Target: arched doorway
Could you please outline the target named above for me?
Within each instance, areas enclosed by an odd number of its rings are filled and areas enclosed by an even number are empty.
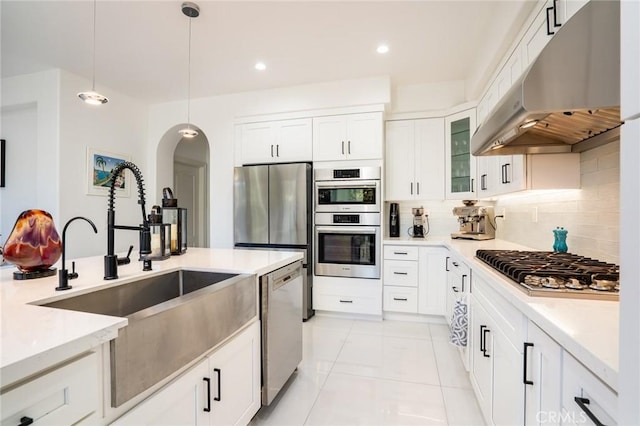
[[[185,125],[176,125],[169,129],[163,136],[158,146],[157,159],[157,184],[159,189],[167,186],[171,187],[180,207],[187,208],[188,233],[187,240],[190,247],[209,247],[209,218],[210,214],[209,199],[209,165],[210,151],[209,142],[203,131],[191,125],[198,130],[199,135],[192,139],[182,138],[177,131]]]

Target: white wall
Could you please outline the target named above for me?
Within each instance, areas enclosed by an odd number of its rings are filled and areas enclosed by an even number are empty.
[[[58,147],[59,143],[59,107],[58,103],[59,89],[59,72],[55,70],[2,79],[2,137],[7,139],[6,188],[0,188],[0,205],[2,242],[4,242],[11,230],[19,213],[25,209],[38,208],[49,212],[53,217],[57,227],[60,227],[58,217],[59,201],[58,197],[59,185]],[[32,126],[32,128],[20,128],[20,126]]]
[[[127,95],[105,88],[100,88],[109,99],[108,103],[97,107],[86,104],[78,99],[77,93],[91,87],[91,81],[63,71],[60,75],[60,208],[56,221],[60,234],[66,221],[75,216],[85,216],[93,221],[98,229],[98,235],[94,234],[87,223],[75,222],[69,226],[67,233],[67,258],[106,254],[107,237],[106,228],[107,197],[102,195],[87,195],[87,147],[129,155],[132,162],[138,166],[146,180],[149,160],[146,149],[148,109],[146,105]],[[137,188],[132,174],[127,171],[131,184],[131,198],[115,198],[116,224],[127,225],[139,225],[142,220],[141,208],[137,203]],[[125,251],[131,243],[136,251],[139,247],[138,234],[132,231],[115,231],[116,251]],[[147,196],[147,213],[155,199]]]
[[[462,206],[461,201],[425,200],[418,200],[414,201],[405,201],[399,202],[400,216],[400,236],[407,236],[410,228],[413,224],[413,219],[412,208],[424,207],[425,215],[428,215],[429,237],[441,237],[448,238],[452,232],[455,232],[459,230],[457,219],[452,213],[452,209],[456,206]],[[384,217],[386,233],[388,234],[389,210],[389,203],[385,203],[385,212]],[[425,232],[427,232],[427,224],[425,219]],[[479,203],[483,205],[489,203]]]
[[[506,240],[543,250],[551,250],[554,240],[552,231],[558,225],[568,230],[567,243],[569,252],[619,264],[620,162],[620,142],[616,142],[581,153],[581,190],[548,192],[501,198],[496,203],[496,214],[506,208],[506,220],[498,220],[497,237]],[[532,222],[532,212],[537,207],[538,223]]]
[[[390,103],[390,83],[388,78],[369,79],[335,82],[268,90],[192,100],[191,105],[191,121],[206,135],[210,148],[210,243],[211,247],[231,247],[233,243],[233,176],[234,154],[234,123],[239,117],[267,115],[295,111],[311,111],[334,108]],[[157,158],[156,164],[149,164],[155,179],[153,193],[158,197],[162,187],[171,186],[172,174],[171,169],[174,149],[179,140],[174,134],[186,118],[186,102],[175,102],[151,106],[150,110],[149,127],[149,152],[152,158]]]

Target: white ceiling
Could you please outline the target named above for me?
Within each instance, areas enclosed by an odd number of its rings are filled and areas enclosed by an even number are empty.
[[[389,75],[394,85],[429,83],[467,79],[483,61],[483,56],[499,54],[508,47],[507,40],[515,34],[532,4],[531,0],[493,1],[327,1],[198,1],[202,15],[192,21],[192,98],[326,81]],[[101,0],[97,2],[96,47],[96,90],[106,86],[149,102],[160,102],[187,98],[187,73],[188,19],[180,10],[181,1],[127,1]],[[92,72],[92,1],[58,1],[2,0],[2,76],[6,77],[53,68],[61,68],[90,79]],[[374,51],[382,41],[390,46],[390,52],[383,56]],[[268,66],[267,71],[259,72],[252,67],[260,59]]]

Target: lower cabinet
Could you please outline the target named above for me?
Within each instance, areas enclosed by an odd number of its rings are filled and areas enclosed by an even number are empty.
[[[19,386],[4,391],[0,397],[1,417],[0,424],[5,425],[18,425],[39,424],[44,425],[61,424],[73,424],[84,421],[92,424],[91,418],[99,408],[98,393],[99,386],[98,379],[100,373],[98,359],[96,353],[90,353],[86,356],[29,380]]]
[[[562,401],[561,424],[566,425],[594,424],[599,425],[614,425],[618,423],[618,409],[617,394],[602,382],[592,373],[568,353],[563,351],[562,360]]]
[[[523,371],[523,353],[515,344],[509,327],[505,327],[506,323],[519,324],[523,318],[521,313],[515,313],[502,307],[506,300],[501,300],[487,288],[482,291],[486,284],[476,275],[474,279],[474,287],[471,299],[470,344],[470,378],[482,412],[488,424],[499,425],[515,425],[524,423],[524,385],[522,381]],[[520,335],[520,342],[524,336]]]
[[[527,329],[527,339],[524,343],[523,348],[524,355],[523,382],[525,386],[525,425],[561,425],[561,401],[562,347],[552,339],[530,320]]]
[[[441,315],[445,314],[446,292],[446,271],[445,267],[448,250],[440,247],[427,247],[392,245],[384,245],[383,309],[387,312],[398,312],[431,315]]]
[[[260,322],[256,321],[225,345],[113,423],[115,425],[225,425],[248,424],[260,407]]]

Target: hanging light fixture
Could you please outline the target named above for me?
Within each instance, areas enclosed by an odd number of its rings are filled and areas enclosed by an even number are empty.
[[[199,6],[195,3],[191,2],[184,2],[181,7],[182,13],[189,18],[189,33],[188,56],[188,89],[187,112],[187,127],[179,130],[180,135],[185,138],[193,138],[198,135],[198,131],[192,128],[191,129],[190,116],[190,98],[191,76],[191,22],[193,18],[197,18],[199,16],[200,12]]]
[[[99,105],[104,104],[108,102],[108,98],[100,94],[95,91],[95,74],[96,38],[96,0],[93,0],[93,53],[92,51],[93,58],[93,68],[92,87],[91,91],[84,91],[78,93],[78,97],[85,102],[92,105]]]

